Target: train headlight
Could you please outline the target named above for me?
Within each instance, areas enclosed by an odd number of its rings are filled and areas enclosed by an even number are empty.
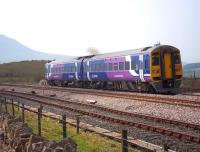
[[[160,72],[160,70],[152,70],[152,74],[159,74]]]

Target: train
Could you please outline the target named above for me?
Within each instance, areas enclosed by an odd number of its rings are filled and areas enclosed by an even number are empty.
[[[125,90],[132,91],[144,92],[149,93],[177,93],[180,91],[180,87],[183,74],[182,69],[180,50],[173,46],[167,45],[158,45],[153,45],[155,46],[146,47],[138,49],[133,49],[122,51],[110,53],[101,54],[84,56],[76,57],[69,59],[65,61],[53,61],[45,64],[45,78],[49,85],[57,86],[74,87],[101,89]]]

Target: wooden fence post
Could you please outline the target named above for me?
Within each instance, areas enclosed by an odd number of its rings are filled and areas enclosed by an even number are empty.
[[[5,104],[5,109],[6,113],[8,113],[7,104],[7,100],[5,96],[5,102],[4,100]]]
[[[38,109],[38,135],[41,136],[41,126],[42,114],[42,110],[43,108],[42,103]]]
[[[24,104],[22,102],[22,119],[24,123],[25,121],[25,117],[24,113],[25,107],[24,109]]]
[[[66,114],[63,114],[62,117],[63,131],[63,138],[66,138],[67,137],[67,133],[66,129],[67,131],[66,122]]]
[[[169,147],[165,142],[163,145],[163,150],[164,152],[168,152],[169,151]]]
[[[18,111],[19,111],[20,103],[18,99],[17,103],[18,107]]]
[[[127,130],[124,130],[123,128],[122,133],[122,152],[128,152],[128,148],[127,135]]]
[[[80,122],[79,117],[78,115],[76,118],[76,131],[78,135],[79,133],[79,126]]]
[[[15,112],[14,107],[13,98],[12,100],[12,115],[15,116]]]
[[[0,102],[1,107],[1,111],[3,111],[2,104],[2,100],[0,100],[1,104]]]

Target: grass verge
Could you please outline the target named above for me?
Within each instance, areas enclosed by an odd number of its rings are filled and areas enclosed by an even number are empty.
[[[72,126],[68,125],[67,126],[67,136],[75,141],[77,145],[77,151],[80,152],[120,152],[121,150],[121,144],[118,142],[101,136],[97,134],[80,130],[80,134],[76,134],[76,128]],[[62,139],[62,125],[55,120],[49,118],[43,117],[42,120],[42,135],[45,139],[50,140],[54,140],[58,141]],[[37,134],[38,127],[37,124],[38,123],[36,114],[29,112],[25,111],[25,121],[33,130],[33,132]],[[19,112],[15,106],[15,114],[17,117],[21,116],[21,109]],[[134,149],[129,146],[128,152],[136,152],[138,151]],[[11,109],[11,105],[9,105],[8,108],[9,113],[12,114]]]

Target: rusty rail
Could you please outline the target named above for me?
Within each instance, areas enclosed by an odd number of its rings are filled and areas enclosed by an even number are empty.
[[[66,105],[61,105],[55,102],[51,103],[47,101],[35,99],[33,98],[20,96],[18,95],[13,95],[16,93],[12,92],[12,94],[7,93],[7,95],[12,96],[17,96],[21,98],[29,100],[45,105],[52,106],[58,108],[64,109],[73,112],[78,113],[84,115],[90,116],[102,120],[110,122],[115,123],[122,125],[126,125],[128,126],[140,128],[149,131],[159,133],[164,135],[173,137],[179,139],[188,140],[188,141],[200,143],[200,136],[196,136],[188,134],[181,132],[174,131],[167,129],[155,126],[149,125],[142,123],[132,122],[115,118],[108,116],[103,115],[96,113],[86,111],[65,106]],[[6,95],[5,91],[4,93],[2,93],[0,94]],[[190,126],[189,124],[188,126]]]
[[[93,90],[89,89],[71,88],[52,87],[44,87],[28,85],[16,85],[6,84],[2,84],[4,87],[4,85],[7,86],[19,87],[36,89],[45,90],[50,90],[66,92],[81,94],[87,94],[99,96],[119,98],[135,100],[148,102],[159,103],[174,105],[186,106],[187,107],[200,108],[200,101],[191,100],[183,99],[177,99],[166,97],[162,97],[154,96],[154,97],[142,94],[143,95],[139,94],[127,92],[118,92],[118,94],[116,94],[116,92],[111,91]]]

